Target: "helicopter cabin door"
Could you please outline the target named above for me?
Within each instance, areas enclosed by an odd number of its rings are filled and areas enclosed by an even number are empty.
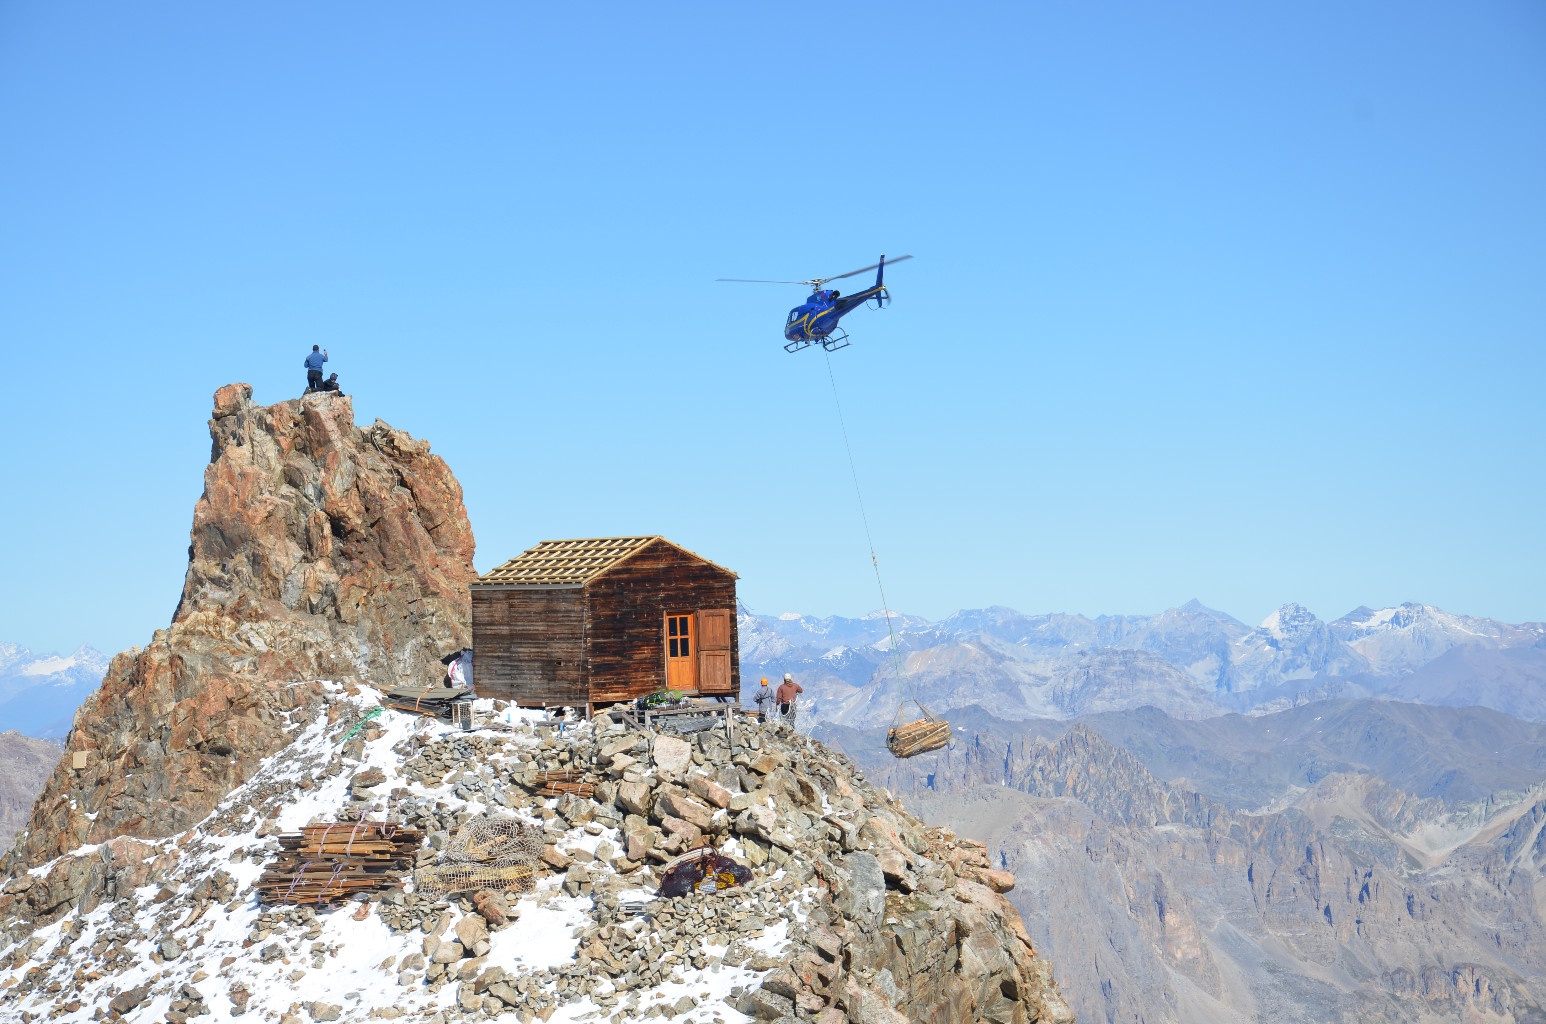
[[[696,692],[698,688],[695,616],[691,613],[667,613],[665,623],[666,686],[670,690]]]

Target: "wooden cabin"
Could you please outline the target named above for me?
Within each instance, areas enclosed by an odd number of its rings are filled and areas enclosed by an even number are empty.
[[[596,706],[628,700],[664,689],[737,699],[740,686],[736,607],[736,574],[658,536],[545,541],[480,577],[471,587],[476,688],[481,696],[508,700],[525,707]]]

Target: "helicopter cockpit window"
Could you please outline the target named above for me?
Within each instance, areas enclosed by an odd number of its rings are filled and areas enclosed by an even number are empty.
[[[791,324],[800,319],[801,313],[801,309],[797,308],[790,312],[787,323]]]

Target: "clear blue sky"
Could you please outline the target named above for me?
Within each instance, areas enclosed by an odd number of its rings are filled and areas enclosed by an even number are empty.
[[[40,648],[143,643],[173,612],[209,445],[205,423],[215,387],[246,380],[265,403],[299,394],[303,353],[322,343],[359,411],[431,440],[461,478],[484,570],[543,538],[657,531],[741,572],[743,597],[756,611],[858,614],[879,606],[821,352],[784,354],[778,329],[801,289],[713,283],[716,277],[798,278],[838,273],[902,251],[891,310],[851,316],[852,347],[832,357],[892,606],[931,616],[999,602],[1027,611],[1152,612],[1194,597],[1252,622],[1291,599],[1330,619],[1358,605],[1416,600],[1513,621],[1546,619],[1546,356],[1546,7],[1540,3],[831,5],[101,4],[13,1],[0,6],[0,318],[5,363],[0,423],[6,454],[0,637]]]

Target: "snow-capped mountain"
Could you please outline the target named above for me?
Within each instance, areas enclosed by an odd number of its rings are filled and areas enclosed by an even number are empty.
[[[1330,627],[1301,605],[1290,603],[1282,606],[1266,618],[1259,627],[1235,641],[1229,655],[1230,664],[1224,675],[1222,689],[1234,692],[1275,685],[1292,680],[1358,675],[1371,671],[1368,660],[1335,636]]]
[[[1265,705],[1291,707],[1305,695],[1384,693],[1431,662],[1435,667],[1392,696],[1451,704],[1473,696],[1476,703],[1526,718],[1546,718],[1546,703],[1528,697],[1532,680],[1546,681],[1546,628],[1538,624],[1512,625],[1415,604],[1375,611],[1363,607],[1329,624],[1299,604],[1285,604],[1254,629],[1195,600],[1153,615],[1026,614],[1002,606],[960,611],[938,622],[892,613],[901,670],[897,668],[881,612],[861,619],[756,616],[742,608],[740,630],[743,675],[749,687],[791,671],[806,689],[806,715],[818,721],[857,726],[889,722],[903,694],[915,695],[937,712],[978,703],[1000,718],[1067,717],[1099,711],[1154,705],[1179,718],[1196,718]],[[1472,665],[1478,655],[1509,651],[1505,684],[1470,687],[1445,665]]]
[[[62,737],[68,733],[75,709],[100,683],[108,665],[109,657],[84,644],[65,657],[54,653],[37,654],[17,644],[0,641],[0,731],[14,729],[26,735],[49,738]]]
[[[1406,603],[1397,607],[1377,610],[1361,607],[1330,623],[1331,632],[1368,660],[1372,671],[1380,675],[1403,675],[1415,671],[1456,646],[1496,649],[1534,645],[1546,638],[1546,627],[1539,623],[1529,623],[1517,626],[1486,619],[1454,614],[1429,605]]]

